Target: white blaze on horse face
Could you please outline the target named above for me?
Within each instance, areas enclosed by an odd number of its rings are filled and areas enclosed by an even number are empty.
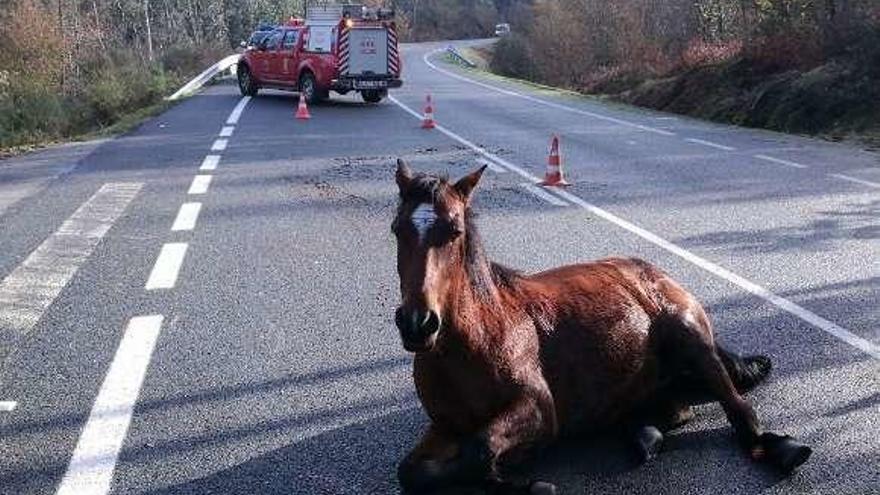
[[[426,203],[422,203],[415,209],[411,215],[411,219],[412,223],[419,235],[419,242],[423,243],[428,232],[435,222],[437,218],[433,204]]]

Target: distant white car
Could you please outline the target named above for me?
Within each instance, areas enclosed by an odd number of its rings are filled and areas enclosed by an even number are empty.
[[[499,23],[501,24],[496,24],[495,29],[495,36],[501,37],[510,34],[511,29],[509,23]]]

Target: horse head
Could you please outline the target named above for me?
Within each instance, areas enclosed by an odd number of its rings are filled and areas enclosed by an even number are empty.
[[[445,311],[453,284],[465,276],[463,263],[465,258],[466,216],[473,192],[485,168],[485,166],[453,183],[444,177],[413,173],[405,162],[399,159],[396,177],[400,198],[397,213],[391,227],[397,241],[397,267],[403,304],[396,310],[395,319],[405,349],[412,352],[426,352],[433,349],[442,330]]]

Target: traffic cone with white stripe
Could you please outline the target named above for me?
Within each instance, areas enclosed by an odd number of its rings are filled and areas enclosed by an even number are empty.
[[[436,125],[434,121],[433,114],[433,106],[431,96],[430,94],[427,94],[426,99],[426,104],[424,110],[424,115],[421,127],[423,129],[433,129]]]
[[[311,118],[309,111],[307,106],[306,99],[303,95],[300,95],[297,110],[295,114],[295,118],[299,120],[307,120]]]
[[[562,167],[562,161],[559,148],[559,140],[558,136],[554,135],[552,137],[548,159],[548,163],[544,180],[540,182],[541,185],[548,186],[566,186],[570,185],[564,178]]]

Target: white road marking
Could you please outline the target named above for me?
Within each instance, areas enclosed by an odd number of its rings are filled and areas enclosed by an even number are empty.
[[[672,132],[619,119],[575,108],[544,100],[525,94],[500,88],[464,77],[436,66],[428,60],[428,57],[444,50],[435,50],[424,55],[423,60],[428,66],[437,71],[451,77],[488,89],[504,94],[524,99],[536,103],[561,110],[582,115],[628,127],[633,128],[666,136],[675,136],[676,134]]]
[[[807,166],[794,162],[777,158],[776,158],[761,154],[756,154],[758,155],[754,155],[755,158],[770,162],[787,166],[800,169],[804,169],[808,168]]]
[[[736,148],[704,140],[693,138],[686,138],[685,141],[710,147],[721,150],[728,151],[734,151]]]
[[[233,133],[235,128],[234,126],[223,126],[219,134],[220,137],[228,137],[232,136]]]
[[[222,156],[218,155],[207,155],[204,159],[199,169],[203,171],[212,171],[216,169]]]
[[[162,247],[145,286],[145,290],[168,289],[173,288],[176,283],[180,269],[184,260],[188,247],[188,243],[166,243]]]
[[[187,194],[196,195],[205,194],[208,190],[212,179],[212,175],[197,175],[194,177]]]
[[[546,191],[540,187],[530,183],[522,183],[521,186],[535,196],[547,202],[556,206],[569,206],[569,204],[558,197],[551,194]]]
[[[17,406],[17,402],[13,401],[0,401],[0,412],[11,412],[15,410]]]
[[[163,319],[162,315],[137,316],[130,320],[73,453],[70,463],[57,491],[56,495],[106,495],[109,491],[118,457],[130,424],[134,407],[147,371],[151,356],[160,332]]]
[[[243,96],[229,116],[226,122],[227,125],[236,125],[238,122],[245,108],[251,99],[251,96]]]
[[[88,200],[84,203],[51,235],[0,283],[0,329],[25,336],[35,325],[93,251],[97,245],[141,189],[143,183],[109,183],[104,185]]]
[[[197,221],[202,205],[201,203],[195,202],[183,203],[180,208],[177,216],[171,228],[172,231],[184,231],[193,230]]]
[[[423,203],[416,207],[410,217],[412,224],[418,233],[420,243],[423,243],[428,232],[435,222],[437,217],[433,204],[427,203]]]
[[[880,183],[873,182],[841,174],[830,173],[829,176],[843,180],[875,188],[880,188]]]
[[[480,158],[476,160],[478,164],[487,166],[491,171],[498,173],[507,173],[507,169],[504,168],[491,161],[484,158]]]
[[[694,254],[642,228],[590,203],[566,191],[554,190],[553,192],[562,198],[582,207],[590,213],[615,225],[729,282],[795,316],[847,344],[865,353],[880,361],[880,346],[858,336],[846,329],[724,268]],[[452,139],[466,146],[482,156],[492,160],[533,183],[539,182],[539,178],[518,166],[497,156],[478,146],[438,124],[436,129]],[[389,100],[418,119],[423,118],[420,114],[399,102],[396,98],[389,96]]]
[[[224,151],[227,147],[228,143],[228,139],[217,139],[217,141],[216,139],[212,145],[211,150],[212,151]]]

